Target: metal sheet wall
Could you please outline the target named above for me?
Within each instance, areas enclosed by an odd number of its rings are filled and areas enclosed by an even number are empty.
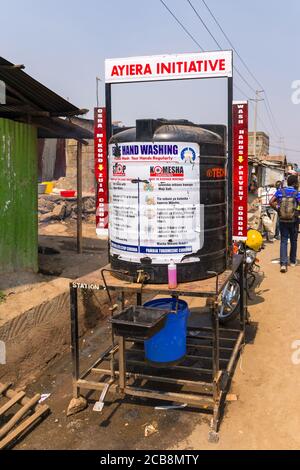
[[[0,119],[0,272],[9,272],[21,270],[38,270],[38,229],[37,208],[38,204],[37,187],[37,130],[32,126],[5,119]]]

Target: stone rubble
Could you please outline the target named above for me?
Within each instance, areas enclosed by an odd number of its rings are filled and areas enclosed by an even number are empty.
[[[61,221],[69,219],[77,220],[77,198],[64,198],[58,195],[39,195],[38,212],[38,217],[39,223],[48,223],[56,221]],[[95,216],[95,197],[91,196],[83,196],[83,219],[87,221],[92,220]]]

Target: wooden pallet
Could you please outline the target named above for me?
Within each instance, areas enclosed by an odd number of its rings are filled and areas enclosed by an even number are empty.
[[[17,392],[11,388],[12,384],[4,384],[0,383],[0,397],[9,400],[0,407],[0,420],[5,422],[4,426],[0,426],[0,450],[10,447],[14,444],[16,440],[20,438],[38,423],[43,418],[51,411],[47,405],[39,405],[40,395],[38,394],[31,398],[27,397],[24,391]],[[14,413],[7,422],[5,419],[9,413],[10,415],[13,408]]]

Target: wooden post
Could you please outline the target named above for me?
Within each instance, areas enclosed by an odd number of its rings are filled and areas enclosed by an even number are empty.
[[[82,203],[82,142],[77,141],[77,250],[78,254],[82,254],[83,250],[82,235],[82,216],[83,212]]]
[[[119,384],[120,392],[123,393],[126,387],[126,347],[125,338],[120,336],[119,341]]]

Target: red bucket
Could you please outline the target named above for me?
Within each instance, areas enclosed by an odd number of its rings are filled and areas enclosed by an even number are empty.
[[[61,191],[61,197],[68,198],[74,198],[76,195],[76,191]]]

